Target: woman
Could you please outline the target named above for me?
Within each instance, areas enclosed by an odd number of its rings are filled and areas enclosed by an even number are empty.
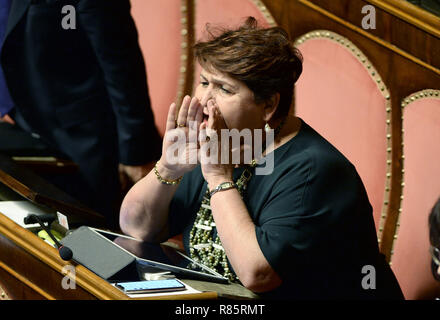
[[[294,84],[302,72],[302,58],[289,40],[287,33],[281,28],[259,29],[251,16],[238,30],[227,30],[207,41],[197,43],[194,48],[195,55],[202,68],[200,79],[194,98],[185,97],[177,115],[175,103],[170,106],[162,156],[153,171],[131,189],[124,200],[121,210],[120,225],[124,232],[147,241],[163,241],[183,231],[185,248],[192,258],[213,268],[231,280],[240,282],[249,289],[266,297],[299,298],[402,298],[400,289],[389,267],[379,255],[371,207],[361,181],[354,168],[347,159],[302,120],[289,113]],[[221,130],[250,130],[255,140],[264,127],[275,136],[273,143],[269,141],[270,134],[263,134],[265,157],[273,156],[274,168],[270,175],[256,175],[256,169],[263,165],[243,161],[250,145],[243,143],[240,147],[240,163],[236,165],[219,161],[203,161],[204,152],[210,156],[212,140],[218,141],[220,150],[224,150],[226,142],[221,136]],[[189,137],[177,161],[170,161],[183,131]],[[365,281],[364,266],[373,266],[375,275]],[[200,166],[189,160],[193,151],[198,151]],[[189,138],[194,131],[198,138],[198,143]]]

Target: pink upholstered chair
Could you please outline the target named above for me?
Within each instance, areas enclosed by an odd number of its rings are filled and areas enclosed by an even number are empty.
[[[131,12],[136,24],[139,35],[139,43],[145,59],[151,103],[157,127],[162,136],[164,133],[167,113],[170,104],[176,100],[178,90],[181,62],[181,46],[182,40],[181,33],[182,19],[181,1],[173,1],[165,0],[161,1],[151,0],[131,0],[132,8]]]
[[[388,200],[391,166],[390,117],[390,98],[389,93],[380,76],[364,54],[352,43],[347,39],[333,32],[324,30],[317,30],[298,38],[295,44],[301,52],[304,58],[303,72],[295,87],[295,113],[341,151],[355,166],[366,188],[371,205],[372,204],[375,223],[379,240],[383,229]]]
[[[431,274],[429,247],[429,239],[428,216],[434,204],[440,195],[440,91],[430,90],[424,90],[407,97],[402,103],[403,153],[404,157],[403,166],[404,170],[403,175],[401,210],[391,258],[391,266],[401,286],[403,293],[407,299],[431,299],[435,297],[440,297],[440,284],[436,282]]]

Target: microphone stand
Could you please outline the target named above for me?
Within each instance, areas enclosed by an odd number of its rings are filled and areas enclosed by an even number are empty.
[[[57,247],[60,256],[63,260],[68,261],[72,259],[73,255],[71,249],[59,243],[58,241],[53,235],[50,230],[46,227],[41,219],[35,214],[29,213],[27,217],[24,218],[24,222],[25,224],[29,224],[37,222],[42,228],[49,236],[53,241]]]

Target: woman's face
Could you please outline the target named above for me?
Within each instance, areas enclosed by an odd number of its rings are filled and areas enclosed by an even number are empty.
[[[265,123],[264,118],[264,109],[263,104],[256,104],[253,92],[242,82],[215,70],[209,71],[203,68],[200,75],[200,81],[195,92],[195,97],[198,98],[204,110],[204,121],[207,121],[208,111],[208,101],[211,100],[217,105],[224,119],[228,129],[237,129],[240,131],[246,128],[251,129],[262,129]]]

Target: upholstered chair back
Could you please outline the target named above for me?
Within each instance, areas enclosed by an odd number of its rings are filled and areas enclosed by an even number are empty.
[[[440,195],[440,91],[428,90],[423,90],[412,95],[402,101],[403,169],[402,196],[400,213],[391,258],[391,266],[407,299],[432,299],[440,296],[440,282],[435,281],[431,273],[431,260],[429,250],[429,236],[428,217],[431,210]]]
[[[171,103],[175,101],[178,89],[181,49],[181,24],[182,14],[180,1],[160,0],[162,1],[150,0],[131,0],[132,9],[131,12],[136,24],[139,35],[139,43],[145,59],[150,98],[157,128],[162,135],[164,135],[167,111]]]
[[[376,70],[365,54],[347,39],[333,32],[324,30],[319,30],[308,33],[297,39],[296,45],[303,55],[303,73],[295,86],[295,114],[301,118],[341,151],[355,166],[366,188],[370,202],[373,208],[374,218],[379,240],[385,218],[389,179],[391,145],[389,139],[390,126],[389,113],[390,96],[388,91]]]

